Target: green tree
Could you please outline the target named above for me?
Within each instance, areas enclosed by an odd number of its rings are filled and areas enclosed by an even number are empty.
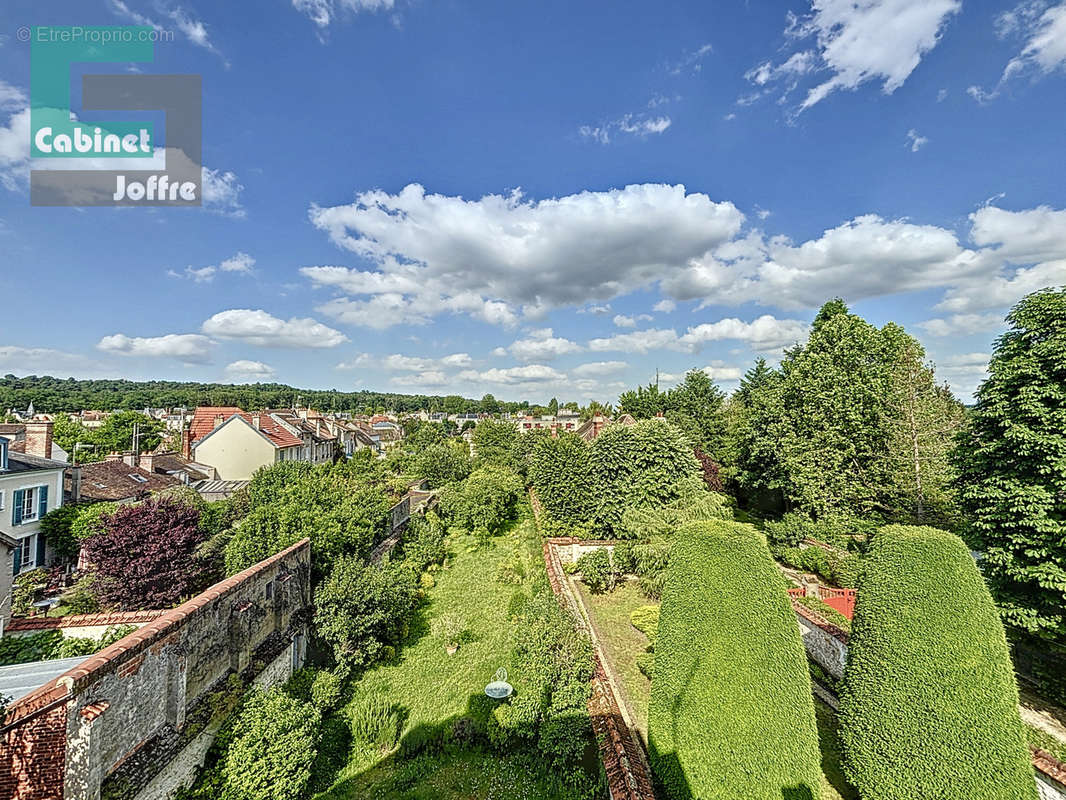
[[[473,437],[474,454],[478,465],[495,465],[516,467],[516,447],[521,434],[512,422],[491,419],[481,421],[474,430]]]
[[[655,776],[670,800],[774,800],[819,797],[821,781],[819,746],[805,652],[782,578],[761,535],[749,525],[720,521],[689,523],[677,531],[655,639],[655,662],[649,707],[649,756]]]
[[[321,718],[316,707],[292,698],[279,688],[253,689],[239,714],[223,764],[223,783],[222,800],[297,800],[304,797],[317,751]]]
[[[456,447],[448,443],[440,443],[429,446],[417,456],[414,463],[414,469],[418,477],[426,479],[431,488],[438,488],[450,482],[461,480],[470,473],[470,459]]]
[[[761,356],[756,359],[754,364],[744,375],[734,396],[744,403],[750,402],[752,393],[764,387],[773,379],[774,371],[768,364],[766,358]]]
[[[839,715],[847,776],[866,800],[910,800],[918,798],[1013,800],[1036,800],[1036,789],[1018,709],[1018,691],[1002,625],[988,591],[965,544],[954,535],[931,528],[894,525],[883,528],[875,536],[866,557],[851,634]]]
[[[1038,291],[1019,302],[1007,317],[1009,328],[995,343],[987,379],[977,391],[977,402],[953,457],[959,472],[961,503],[971,520],[970,531],[986,553],[982,565],[1005,622],[1033,634],[1066,639],[1066,289]]]
[[[483,413],[494,414],[499,413],[500,409],[500,404],[492,394],[487,393],[481,399],[478,410]]]
[[[101,427],[92,432],[91,441],[107,452],[122,452],[132,450],[135,427],[138,433],[138,452],[150,452],[158,447],[164,427],[162,423],[137,411],[122,411],[108,415]]]
[[[530,460],[529,475],[539,501],[554,519],[567,524],[582,524],[590,521],[594,505],[592,494],[592,478],[589,460],[589,448],[584,440],[572,433],[563,433],[556,437],[544,436],[536,438]]]

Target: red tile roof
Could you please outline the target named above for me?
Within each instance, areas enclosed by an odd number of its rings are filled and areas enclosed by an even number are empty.
[[[253,415],[237,407],[197,407],[190,425],[190,440],[193,445],[214,431],[216,418],[221,415],[225,421],[236,415],[240,416],[250,424],[253,424]],[[260,425],[259,430],[276,446],[280,448],[302,445],[302,441],[291,433],[283,426],[274,420],[266,413],[260,415]]]

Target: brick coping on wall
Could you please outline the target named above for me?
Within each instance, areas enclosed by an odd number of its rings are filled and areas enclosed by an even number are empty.
[[[580,616],[580,610],[571,606],[581,600],[569,596],[566,580],[556,548],[577,543],[593,545],[609,545],[615,542],[583,540],[566,537],[544,538],[542,547],[550,585],[554,593],[568,604],[582,626],[587,628],[593,640],[595,668],[588,707],[592,726],[597,738],[602,761],[607,778],[610,800],[655,800],[650,770],[642,745],[627,723],[607,665],[601,655],[601,649],[591,628]]]
[[[68,615],[57,617],[21,617],[11,619],[5,628],[5,632],[15,632],[49,630],[72,627],[90,627],[117,626],[150,622],[167,612],[163,610],[143,610],[139,611],[100,613],[76,615]]]
[[[11,704],[1,730],[6,730],[17,725],[28,717],[66,699],[84,686],[118,667],[120,663],[135,655],[181,626],[194,612],[232,592],[249,578],[273,566],[294,553],[310,547],[309,539],[305,538],[299,542],[264,560],[216,584],[178,607],[158,614],[152,621],[87,659],[82,663]]]

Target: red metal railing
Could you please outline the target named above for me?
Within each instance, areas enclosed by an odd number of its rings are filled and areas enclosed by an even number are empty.
[[[819,588],[819,596],[822,601],[842,614],[849,620],[853,618],[856,593],[855,589],[839,589],[821,586]]]

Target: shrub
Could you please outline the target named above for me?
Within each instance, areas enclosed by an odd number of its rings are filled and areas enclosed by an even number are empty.
[[[507,467],[513,470],[518,470],[516,450],[521,433],[512,422],[491,419],[481,421],[475,428],[473,435],[473,447],[477,466],[491,465]]]
[[[817,597],[811,596],[803,596],[796,599],[800,604],[813,611],[837,627],[846,632],[850,632],[851,628],[851,621],[841,613]]]
[[[456,613],[446,613],[434,620],[432,627],[433,634],[441,639],[446,649],[452,652],[459,647],[459,645],[468,632],[466,621],[462,616]]]
[[[12,594],[12,613],[16,616],[27,616],[33,611],[32,604],[40,598],[48,584],[48,571],[40,567],[35,569],[23,572],[14,578]]]
[[[809,516],[799,512],[788,512],[778,521],[768,521],[764,523],[764,531],[770,544],[778,547],[797,548],[802,541],[812,535],[813,523]]]
[[[600,548],[586,553],[579,557],[576,563],[577,570],[581,573],[582,579],[592,592],[597,594],[612,591],[616,584],[616,576],[611,561],[610,555],[607,550]]]
[[[669,798],[776,800],[791,796],[818,797],[821,778],[819,747],[804,649],[781,577],[760,534],[748,525],[720,521],[685,524],[677,534],[662,603],[649,711],[650,758],[656,778]]]
[[[485,530],[488,536],[497,534],[504,523],[514,516],[518,501],[523,493],[523,486],[520,478],[512,471],[503,467],[483,467],[472,472],[462,483],[448,486],[440,493],[440,513],[444,518],[469,531]]]
[[[126,610],[168,608],[205,588],[210,578],[209,570],[194,555],[204,539],[199,527],[199,510],[171,499],[164,498],[133,505],[122,505],[111,514],[101,518],[105,530],[84,542],[86,554],[95,571],[94,591],[103,605]]]
[[[638,630],[645,634],[653,646],[655,641],[660,615],[660,606],[652,605],[646,605],[638,608],[631,612],[629,618],[632,625]]]
[[[400,555],[405,563],[416,573],[422,573],[432,565],[442,563],[447,553],[446,534],[438,516],[432,511],[423,516],[415,516],[411,518],[401,540]]]
[[[355,703],[350,709],[350,720],[353,742],[357,747],[382,753],[391,750],[397,744],[404,720],[399,708],[381,694],[374,694]]]
[[[529,474],[538,498],[543,507],[554,519],[566,524],[582,524],[589,520],[593,509],[592,494],[592,476],[589,463],[589,448],[584,440],[572,433],[564,433],[556,437],[537,437],[530,458]]]
[[[988,590],[966,546],[956,536],[933,528],[888,526],[875,536],[868,553],[853,624],[840,711],[840,731],[848,777],[867,800],[908,800],[919,797],[996,800],[1036,798],[1034,783],[1018,712],[1018,693],[1002,625]]]
[[[636,573],[636,560],[633,550],[633,543],[629,541],[621,541],[614,547],[613,556],[615,567],[620,575],[631,574]]]
[[[645,652],[638,655],[636,659],[636,664],[641,673],[650,680],[654,679],[653,671],[654,673],[655,656],[654,652]]]
[[[416,456],[413,464],[413,468],[417,475],[426,480],[431,488],[439,488],[450,482],[462,480],[470,473],[470,459],[455,447],[447,443],[439,443],[428,447]]]
[[[355,668],[364,667],[386,656],[386,647],[396,645],[401,639],[407,620],[417,601],[415,577],[412,571],[400,565],[389,565],[383,568],[365,564],[357,558],[349,557],[340,560],[315,594],[315,624],[319,634],[332,648],[338,665]]]
[[[322,712],[326,712],[337,706],[341,698],[343,687],[343,680],[341,675],[336,672],[327,670],[320,670],[315,676],[310,687],[310,699],[313,705]]]
[[[841,588],[858,588],[861,577],[863,562],[862,557],[845,553],[831,553],[828,557],[831,581]]]
[[[277,688],[265,690],[253,690],[239,713],[223,766],[224,786],[221,800],[298,800],[303,797],[310,777],[311,767],[316,755],[320,714],[313,706],[299,702]]]
[[[92,654],[112,644],[135,630],[135,626],[108,626],[101,638],[95,639],[84,637],[64,637],[60,631],[53,630],[22,636],[7,636],[0,638],[0,666],[26,663]]]
[[[89,573],[81,577],[60,596],[60,606],[65,608],[69,614],[87,614],[99,611],[99,602],[92,588],[94,579],[93,573]]]
[[[73,538],[82,543],[88,539],[104,531],[104,518],[115,512],[120,506],[116,503],[96,503],[92,504],[73,506],[77,511],[75,518],[71,522],[70,531]]]

